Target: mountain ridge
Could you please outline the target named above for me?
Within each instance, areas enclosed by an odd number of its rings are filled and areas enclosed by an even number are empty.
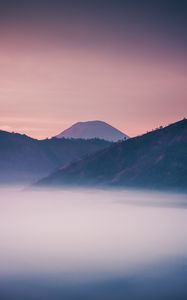
[[[185,119],[170,125],[145,134],[140,136],[116,143],[107,148],[100,151],[95,154],[90,155],[86,158],[73,163],[63,169],[40,181],[38,185],[51,186],[62,186],[68,184],[74,185],[109,186],[136,187],[162,189],[172,188],[181,189],[187,189],[187,120]]]
[[[101,149],[110,145],[110,142],[104,141],[97,139],[87,140],[75,139],[77,140],[69,139],[56,139],[56,138],[40,140],[35,139],[23,134],[7,132],[3,130],[0,130],[0,183],[5,182],[23,182],[21,181],[31,182],[48,175],[55,170],[83,156]]]

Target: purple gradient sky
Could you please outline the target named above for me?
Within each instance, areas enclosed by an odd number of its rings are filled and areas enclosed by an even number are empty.
[[[160,30],[165,25],[159,22],[159,29],[153,24],[150,28],[140,22],[139,16],[136,16],[135,23],[131,15],[126,22],[119,21],[119,13],[115,20],[112,9],[102,17],[97,13],[90,17],[90,12],[86,9],[82,15],[73,13],[58,15],[56,9],[51,17],[49,7],[44,14],[33,10],[29,18],[20,18],[15,9],[16,14],[10,17],[7,11],[0,27],[0,128],[9,131],[15,131],[39,138],[56,135],[67,127],[78,121],[83,121],[99,119],[107,122],[131,136],[137,135],[160,125],[164,125],[187,116],[187,71],[186,46],[182,30],[180,35],[173,36],[171,26]],[[170,15],[169,24],[173,24]],[[182,27],[176,27],[180,33]],[[25,11],[20,15],[25,17]]]

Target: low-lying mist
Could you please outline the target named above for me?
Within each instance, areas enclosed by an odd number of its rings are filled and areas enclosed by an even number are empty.
[[[82,296],[68,296],[68,299],[116,299],[109,297],[110,293],[108,288],[112,284],[119,284],[118,278],[128,278],[124,286],[130,281],[130,286],[134,291],[131,280],[133,276],[139,279],[146,278],[143,284],[147,285],[146,280],[157,273],[156,278],[168,278],[168,270],[173,266],[183,265],[187,263],[187,202],[186,195],[180,194],[159,193],[143,191],[119,190],[70,189],[58,190],[26,190],[21,187],[6,187],[0,189],[0,290],[0,296],[4,294],[4,299],[29,299],[43,299],[45,286],[52,286],[52,299],[61,299],[53,295],[58,289],[58,295],[64,295],[65,286],[80,285],[85,288],[88,284],[94,284],[93,290],[97,289],[95,285],[105,282],[105,292],[101,298],[93,298],[93,291],[85,295],[81,289]],[[40,282],[39,298],[28,289],[26,294],[24,287],[31,281],[36,289],[36,282]],[[126,289],[122,288],[123,292],[117,299],[124,299]],[[10,288],[13,289],[15,298],[10,295]],[[153,275],[147,276],[148,271]],[[26,277],[29,281],[25,283]],[[107,279],[110,284],[106,284]],[[178,284],[175,289],[179,289]],[[136,299],[136,295],[131,299]]]

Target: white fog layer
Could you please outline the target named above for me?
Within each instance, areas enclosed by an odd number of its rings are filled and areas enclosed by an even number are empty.
[[[138,271],[148,266],[187,256],[187,237],[186,233],[187,223],[187,202],[186,195],[123,190],[119,191],[93,190],[86,189],[54,191],[45,190],[33,191],[26,191],[21,188],[7,188],[1,188],[0,209],[0,276],[11,276],[36,275],[55,276],[59,274],[67,280],[76,280],[100,278],[108,278]]]

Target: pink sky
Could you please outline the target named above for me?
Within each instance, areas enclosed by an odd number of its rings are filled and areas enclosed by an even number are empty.
[[[113,42],[103,41],[91,41],[87,38],[80,38],[75,43],[76,31],[71,37],[71,30],[60,40],[51,33],[49,37],[41,32],[34,31],[26,28],[3,27],[0,31],[1,44],[0,51],[0,129],[24,133],[33,137],[42,138],[54,136],[77,121],[98,120],[103,120],[132,136],[145,132],[160,125],[165,125],[183,118],[187,115],[187,64],[183,57],[174,51],[168,54],[168,48],[161,50],[160,45],[142,43],[140,48],[136,48],[136,42],[127,40],[127,45],[121,49],[111,46]]]

